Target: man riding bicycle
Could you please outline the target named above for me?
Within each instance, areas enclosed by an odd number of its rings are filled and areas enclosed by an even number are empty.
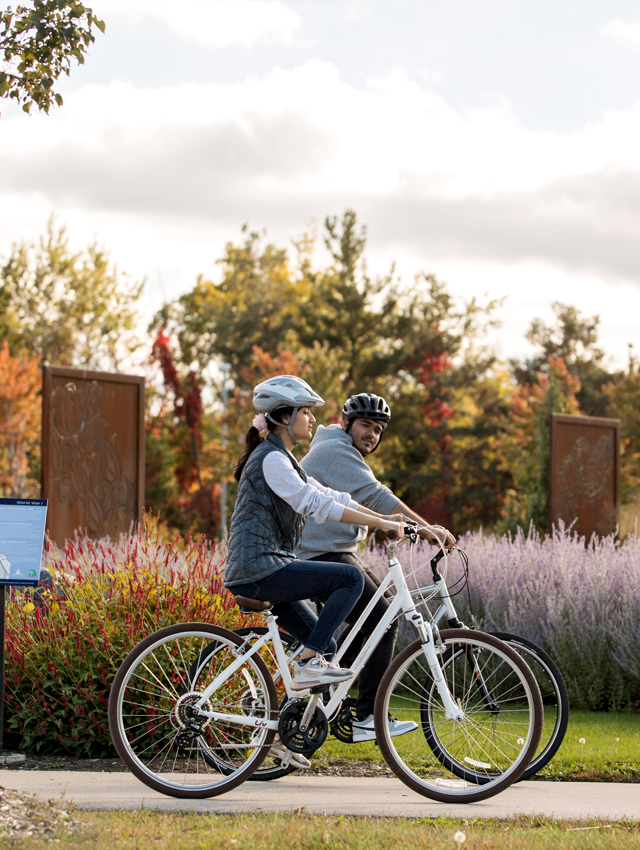
[[[422,526],[428,523],[396,497],[390,489],[377,480],[364,458],[377,448],[390,420],[391,412],[384,398],[368,393],[361,393],[348,398],[342,410],[342,425],[319,426],[313,439],[310,450],[300,464],[306,473],[325,487],[347,493],[361,506],[385,515],[400,514]],[[364,576],[364,591],[345,620],[350,625],[354,625],[381,584],[357,553],[360,543],[366,538],[367,530],[363,525],[330,522],[323,525],[307,523],[295,553],[300,560],[338,562],[356,566]],[[356,706],[356,720],[353,725],[353,741],[358,742],[375,739],[373,712],[375,697],[378,686],[393,657],[398,625],[397,620],[388,630],[368,660],[359,677],[359,691]],[[348,666],[354,661],[361,645],[372,632],[389,605],[382,597],[360,630],[361,643],[353,642],[342,661]],[[443,528],[440,537],[432,529],[419,532],[424,539],[453,546],[456,538]],[[391,735],[400,735],[413,730],[416,724],[389,718]]]

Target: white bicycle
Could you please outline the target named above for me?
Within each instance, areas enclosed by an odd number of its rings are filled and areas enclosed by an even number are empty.
[[[253,633],[244,639],[230,631],[207,624],[182,624],[164,628],[142,641],[124,660],[114,679],[109,702],[110,731],[118,753],[134,775],[154,790],[180,798],[205,798],[229,791],[250,777],[266,757],[276,734],[290,751],[310,755],[325,742],[330,724],[338,715],[354,680],[301,692],[293,690],[288,658],[269,604],[240,597],[246,613],[262,611],[267,631],[256,640]],[[495,637],[467,629],[440,630],[420,615],[395,554],[401,539],[387,545],[389,573],[334,657],[339,662],[386,588],[396,587],[387,611],[351,666],[356,677],[393,620],[401,614],[416,627],[418,638],[394,659],[378,688],[374,711],[377,742],[390,768],[405,784],[424,796],[443,802],[477,802],[500,792],[521,776],[537,749],[542,728],[543,708],[539,688],[528,666],[515,651]],[[415,722],[415,730],[400,737],[390,737],[388,714]],[[265,650],[277,660],[279,697],[274,680],[262,655]],[[416,540],[416,528],[406,525],[404,539]]]

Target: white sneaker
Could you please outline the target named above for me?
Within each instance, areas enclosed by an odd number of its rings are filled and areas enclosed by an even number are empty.
[[[269,750],[268,755],[279,760],[282,767],[292,767],[302,769],[307,769],[311,768],[311,762],[303,755],[288,749],[277,736],[273,742]]]
[[[361,721],[354,721],[352,726],[353,732],[353,742],[363,742],[377,739],[376,738],[373,713]],[[414,722],[410,721],[400,721],[389,715],[388,722],[390,735],[393,737],[409,733],[417,729],[418,725]]]
[[[318,654],[302,665],[294,661],[292,673],[292,690],[303,690],[326,684],[335,684],[349,679],[355,675],[352,670],[339,667],[330,663],[322,655]]]

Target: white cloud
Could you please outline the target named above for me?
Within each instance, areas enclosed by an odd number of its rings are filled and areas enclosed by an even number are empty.
[[[603,35],[607,37],[612,37],[625,47],[629,47],[635,50],[640,50],[640,22],[629,23],[619,19],[614,19],[607,24],[603,29]]]
[[[463,257],[510,263],[535,259],[567,269],[583,269],[638,282],[637,235],[640,223],[640,104],[625,112],[611,112],[577,132],[564,134],[529,130],[517,122],[508,103],[458,113],[431,89],[421,87],[398,69],[370,81],[365,89],[344,82],[332,64],[312,60],[292,70],[279,70],[235,84],[188,84],[157,89],[138,89],[123,82],[87,87],[67,96],[65,108],[49,116],[7,119],[0,137],[0,177],[6,192],[38,193],[50,206],[189,220],[299,228],[308,217],[355,206],[375,227],[382,244],[420,245],[434,258]]]
[[[640,305],[640,259],[637,246],[640,217],[640,103],[625,111],[612,111],[572,134],[529,130],[516,120],[508,101],[480,109],[456,111],[440,95],[395,69],[359,87],[345,82],[331,62],[309,61],[291,70],[279,69],[235,83],[186,84],[146,90],[119,81],[69,92],[63,108],[50,116],[3,118],[0,143],[0,251],[6,252],[10,239],[40,233],[51,208],[85,241],[96,234],[126,271],[152,279],[157,304],[187,288],[198,272],[210,275],[227,239],[237,237],[240,224],[269,228],[269,237],[281,244],[315,218],[354,207],[369,230],[382,271],[396,255],[406,268],[434,270],[476,292],[508,293],[507,277],[513,281],[509,312],[510,354],[532,315],[540,315],[540,297],[588,304],[587,288],[603,300],[612,280],[627,304]],[[630,338],[620,324],[619,340]],[[25,223],[38,219],[32,234]]]
[[[114,20],[119,26],[138,27],[153,19],[159,20],[172,32],[181,38],[200,42],[216,48],[235,46],[250,48],[257,44],[288,44],[293,41],[301,22],[300,16],[276,0],[182,0],[178,3],[173,0],[99,0],[92,4],[94,11],[107,22]]]

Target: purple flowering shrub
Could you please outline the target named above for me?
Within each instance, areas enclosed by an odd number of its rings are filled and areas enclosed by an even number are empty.
[[[465,590],[453,599],[460,620],[486,631],[506,631],[528,638],[546,650],[560,667],[568,687],[572,708],[593,710],[617,710],[640,705],[640,541],[632,536],[621,542],[610,537],[589,541],[560,527],[544,539],[536,532],[509,537],[483,536],[480,532],[465,535],[458,545],[468,553],[470,563],[469,596]],[[430,584],[431,576],[428,559],[435,550],[425,545],[414,548],[414,564],[423,564],[415,576],[418,586]],[[384,550],[373,549],[365,555],[375,573],[381,576],[387,571]],[[450,588],[462,573],[459,559],[454,552],[448,561],[447,583]],[[399,645],[414,640],[415,631],[404,620],[400,628]],[[409,551],[403,547],[398,554],[407,575],[409,571]]]

